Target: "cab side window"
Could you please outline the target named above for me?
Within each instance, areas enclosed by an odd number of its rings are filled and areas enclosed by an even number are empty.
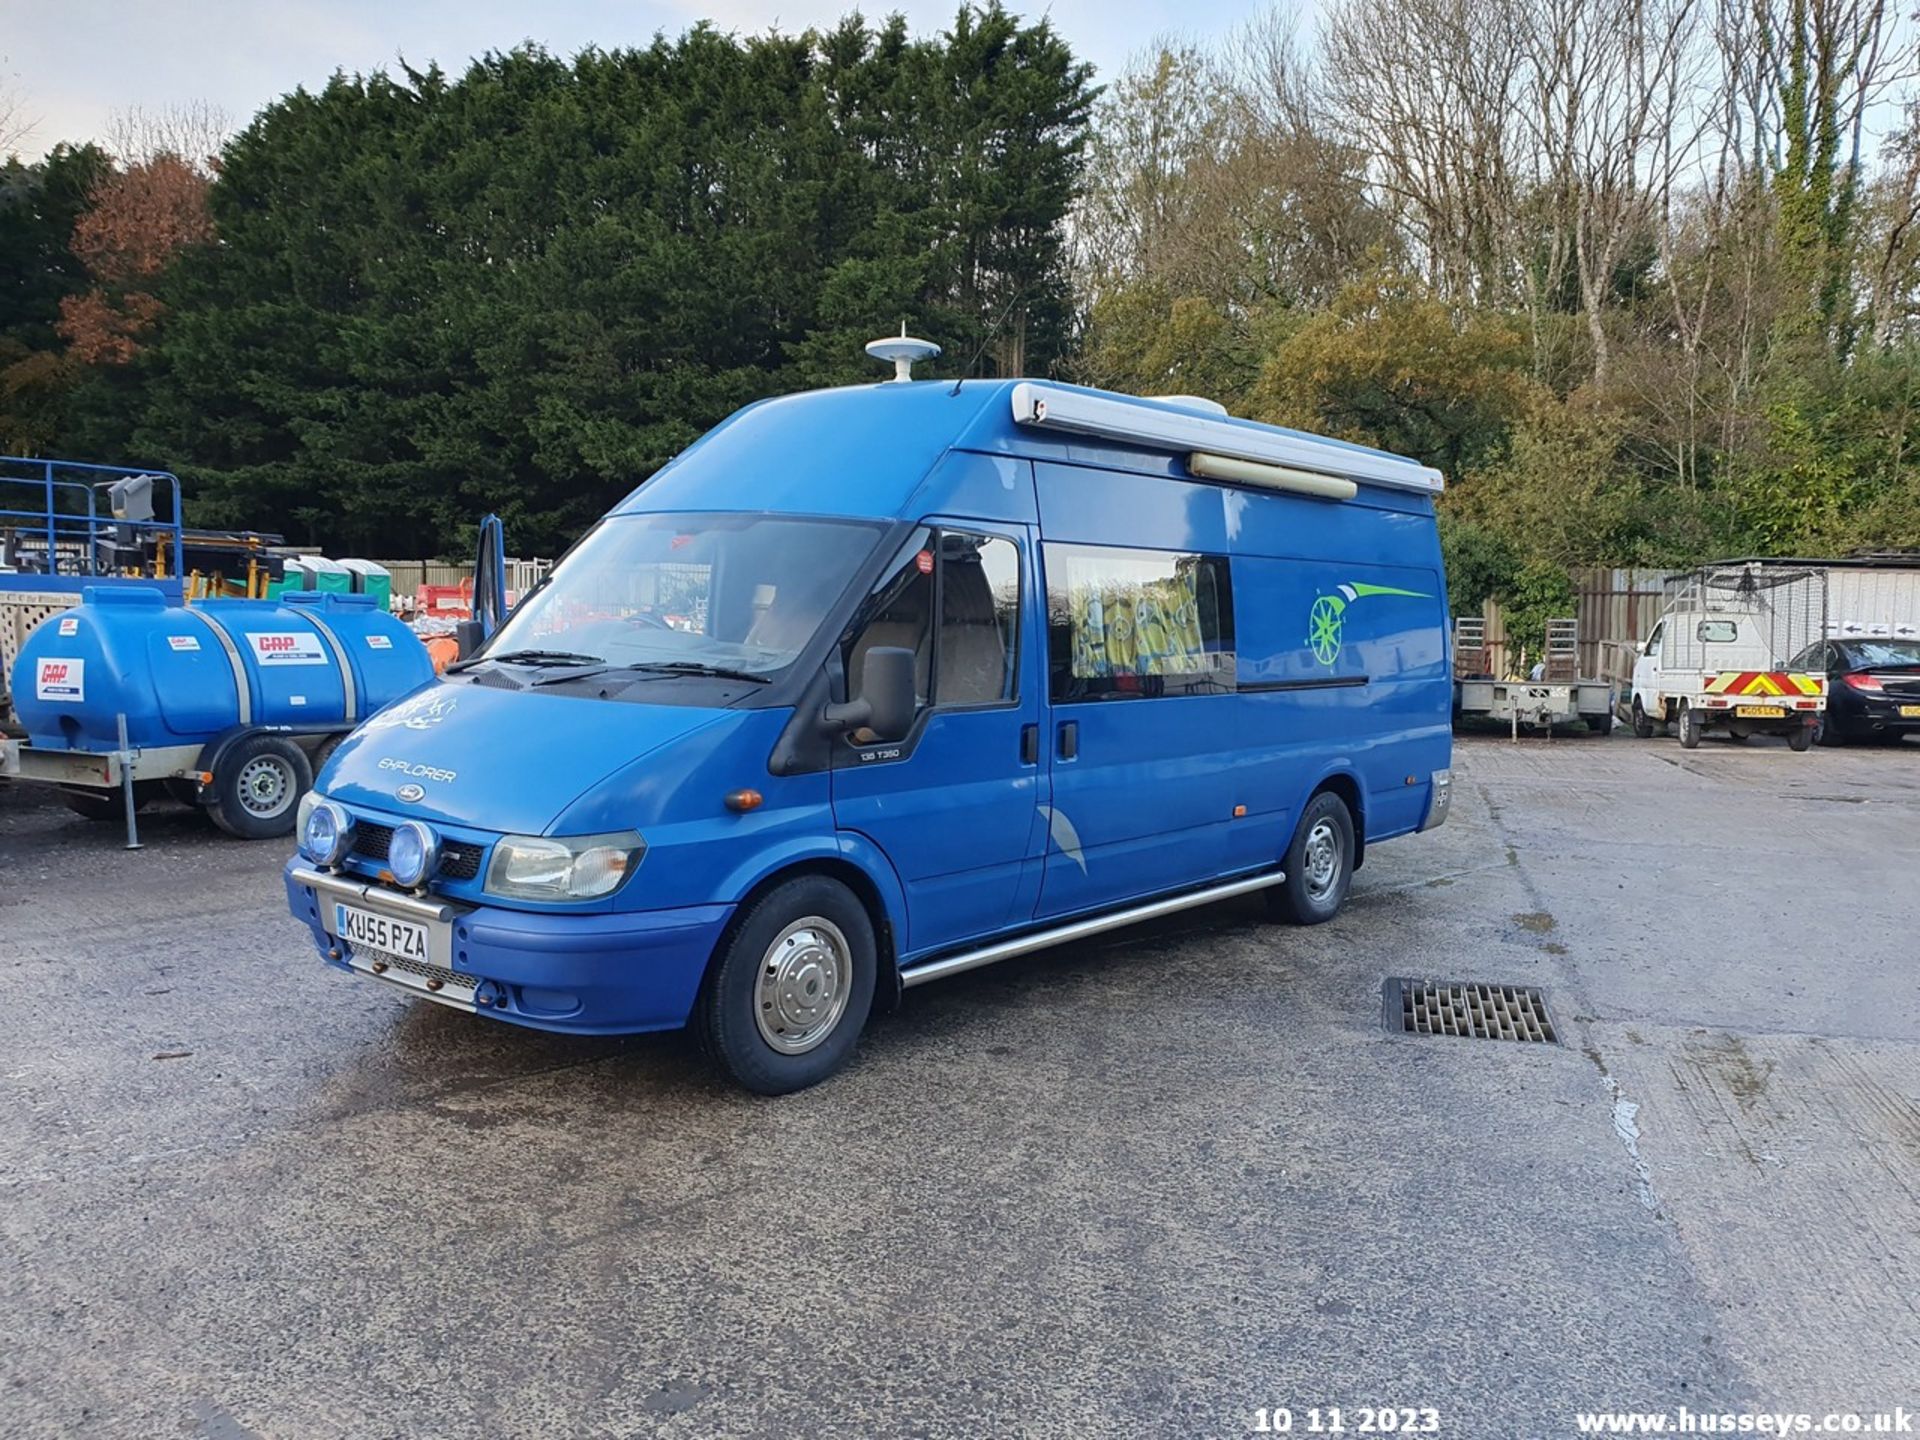
[[[849,692],[858,686],[866,653],[877,646],[906,648],[915,654],[916,698],[920,707],[987,705],[1013,700],[1016,693],[1018,616],[1020,612],[1020,564],[1018,548],[1005,538],[961,531],[925,529],[914,531],[877,586],[864,611],[865,619],[842,649]]]

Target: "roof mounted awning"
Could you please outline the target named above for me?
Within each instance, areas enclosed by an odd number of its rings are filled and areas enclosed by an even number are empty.
[[[1254,472],[1226,473],[1234,467],[1207,465],[1208,456],[1297,472],[1299,482],[1324,477],[1436,495],[1445,487],[1440,471],[1415,461],[1327,440],[1128,398],[1028,381],[1017,384],[1012,391],[1013,420],[1022,425],[1074,433],[1202,458],[1194,473],[1214,469],[1213,478],[1252,484],[1264,483]],[[1269,476],[1266,485],[1343,499],[1338,488],[1279,482],[1283,477]]]

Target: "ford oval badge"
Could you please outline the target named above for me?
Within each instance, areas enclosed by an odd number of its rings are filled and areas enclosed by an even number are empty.
[[[410,783],[399,788],[396,793],[398,800],[409,803],[415,803],[424,799],[426,793],[423,787],[417,784]]]

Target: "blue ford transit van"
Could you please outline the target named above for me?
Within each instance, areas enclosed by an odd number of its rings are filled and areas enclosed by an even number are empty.
[[[1449,800],[1451,683],[1434,471],[1402,457],[1229,417],[1204,400],[1137,398],[1039,381],[905,382],[773,398],[736,413],[647,481],[585,535],[479,653],[370,720],[337,749],[305,804],[285,891],[327,961],[469,1012],[539,1029],[599,1034],[694,1026],[721,1066],[750,1090],[780,1094],[820,1081],[846,1061],[869,1014],[919,983],[1189,906],[1262,889],[1286,919],[1315,924],[1336,913],[1369,846],[1441,823]]]

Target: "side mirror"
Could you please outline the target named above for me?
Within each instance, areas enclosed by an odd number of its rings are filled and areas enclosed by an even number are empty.
[[[903,739],[911,727],[917,709],[914,652],[902,647],[873,647],[864,656],[857,694],[845,704],[828,705],[822,713],[826,724],[840,731],[863,727],[872,730],[882,741]]]
[[[477,620],[456,621],[454,632],[459,660],[469,658],[476,652],[485,639],[482,623]]]

